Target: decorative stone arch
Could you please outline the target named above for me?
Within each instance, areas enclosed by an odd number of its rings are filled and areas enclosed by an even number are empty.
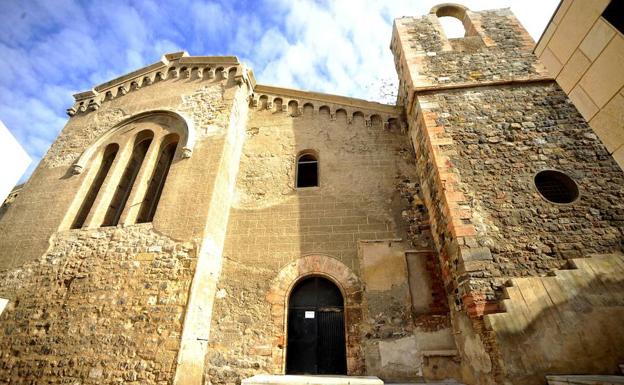
[[[271,309],[272,329],[272,359],[274,371],[281,375],[285,373],[287,334],[288,301],[292,289],[303,279],[313,276],[318,276],[326,278],[333,282],[342,292],[344,300],[344,310],[346,337],[347,375],[363,375],[365,371],[364,355],[361,345],[361,325],[363,317],[363,286],[360,280],[348,267],[338,260],[330,256],[315,254],[302,257],[290,263],[281,269],[273,280],[267,296]]]
[[[182,154],[183,158],[189,158],[192,154],[196,139],[195,129],[192,119],[185,114],[181,112],[166,110],[152,110],[139,113],[121,121],[103,134],[88,147],[72,165],[72,173],[79,174],[85,169],[87,164],[97,152],[101,145],[119,132],[126,126],[131,123],[149,116],[158,115],[168,115],[180,120],[183,124],[184,132],[180,133],[180,143],[182,146]]]

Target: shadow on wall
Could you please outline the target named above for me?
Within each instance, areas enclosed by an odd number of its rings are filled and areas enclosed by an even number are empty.
[[[556,276],[512,279],[512,286],[506,288],[507,299],[502,302],[507,312],[487,315],[485,321],[495,333],[501,350],[499,359],[506,373],[506,378],[514,384],[546,384],[545,374],[617,374],[618,363],[624,362],[624,328],[622,322],[624,318],[624,255],[609,255],[571,261],[578,269],[557,271]]]

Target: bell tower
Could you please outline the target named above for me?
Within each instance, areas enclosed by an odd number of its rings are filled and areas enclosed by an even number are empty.
[[[423,17],[403,17],[395,20],[391,45],[400,82],[398,102],[404,109],[415,154],[421,189],[431,222],[431,228],[440,263],[466,383],[534,383],[550,370],[575,370],[566,366],[565,360],[589,368],[593,363],[574,357],[549,358],[544,350],[521,364],[513,363],[517,344],[536,343],[529,337],[508,337],[527,332],[523,326],[543,327],[540,333],[555,335],[548,323],[529,317],[520,330],[493,322],[494,316],[518,306],[508,287],[516,277],[540,277],[536,283],[569,267],[569,259],[619,251],[621,221],[601,221],[597,228],[591,212],[609,216],[610,204],[596,200],[596,196],[615,197],[621,192],[622,172],[578,112],[533,53],[534,41],[508,8],[476,12],[457,4],[440,4]],[[463,38],[447,38],[440,22],[441,17],[456,17],[466,29]],[[523,303],[527,312],[533,312],[529,302]]]

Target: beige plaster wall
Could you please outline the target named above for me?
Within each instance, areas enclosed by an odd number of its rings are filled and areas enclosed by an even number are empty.
[[[557,11],[534,50],[536,54],[569,97],[621,167],[624,167],[624,70],[624,35],[600,15],[610,2],[606,0],[591,1],[575,0],[564,0]]]
[[[436,316],[446,320],[446,315],[432,316],[430,305],[432,294],[430,282],[431,277],[422,260],[408,264],[407,256],[414,253],[405,250],[403,243],[390,240],[381,241],[360,241],[358,246],[362,276],[365,282],[364,303],[364,321],[363,332],[376,337],[362,340],[366,356],[367,373],[376,375],[388,382],[402,382],[419,380],[462,379],[457,373],[459,366],[453,359],[457,354],[454,338],[449,323],[435,322]],[[414,311],[414,303],[419,305],[419,314]],[[432,324],[427,325],[425,318]]]

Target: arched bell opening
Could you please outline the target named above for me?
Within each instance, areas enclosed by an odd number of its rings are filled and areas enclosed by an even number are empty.
[[[320,276],[312,276],[303,279],[296,284],[290,294],[288,302],[287,344],[286,359],[286,374],[322,374],[347,375],[347,370],[344,306],[344,297],[338,286],[328,279]]]

